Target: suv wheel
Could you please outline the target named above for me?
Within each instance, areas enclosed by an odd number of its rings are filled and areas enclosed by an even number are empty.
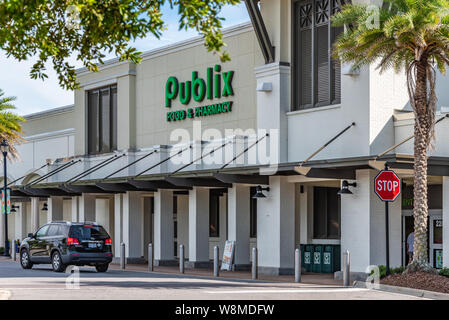
[[[64,272],[66,268],[66,265],[63,264],[61,256],[59,252],[57,251],[55,251],[52,256],[52,260],[51,258],[52,263],[53,271],[58,272]]]
[[[30,257],[28,251],[29,250],[24,249],[21,251],[20,258],[20,263],[23,269],[31,269],[33,265],[33,264],[30,259]]]
[[[98,273],[99,272],[106,272],[108,269],[109,264],[107,263],[103,264],[99,264],[95,266],[95,267]]]

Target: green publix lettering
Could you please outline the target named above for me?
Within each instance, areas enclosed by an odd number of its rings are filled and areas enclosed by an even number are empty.
[[[181,103],[185,105],[188,105],[191,99],[197,102],[202,102],[206,96],[210,101],[214,98],[218,98],[230,96],[234,94],[232,86],[232,82],[234,71],[222,72],[221,74],[221,66],[216,64],[214,68],[207,68],[206,77],[206,81],[203,79],[198,77],[198,72],[196,71],[192,72],[192,80],[180,83],[176,77],[172,76],[168,78],[165,88],[165,107],[171,107],[172,100],[175,100],[178,96]]]

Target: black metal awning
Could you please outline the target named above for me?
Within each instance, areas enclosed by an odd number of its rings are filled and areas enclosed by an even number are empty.
[[[166,177],[165,180],[170,183],[176,186],[181,187],[203,187],[226,188],[231,188],[233,184],[225,183],[223,182],[213,178],[186,178],[170,177]]]

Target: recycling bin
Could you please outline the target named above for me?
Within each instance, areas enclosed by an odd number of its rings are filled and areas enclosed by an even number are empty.
[[[322,268],[323,250],[323,245],[315,245],[313,249],[313,262],[312,271],[315,273],[320,273],[322,272]]]
[[[335,246],[331,245],[325,245],[324,248],[322,256],[322,270],[321,268],[322,273],[330,273],[334,272],[334,268],[335,264],[334,265],[335,253]]]
[[[312,258],[313,252],[313,245],[303,245],[302,256],[302,266],[305,268],[306,272],[312,272],[312,262],[313,256]]]
[[[339,245],[334,245],[334,260],[333,258],[334,263],[333,272],[336,272],[342,270],[341,267],[341,246]]]

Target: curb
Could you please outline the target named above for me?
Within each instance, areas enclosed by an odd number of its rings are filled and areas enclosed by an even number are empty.
[[[11,292],[6,290],[0,290],[0,300],[9,300],[9,299],[11,296]]]
[[[449,294],[442,293],[431,291],[426,290],[409,288],[405,287],[394,286],[382,284],[378,284],[378,288],[373,289],[393,293],[404,294],[424,298],[436,300],[449,300]],[[353,287],[360,288],[367,288],[366,282],[362,281],[354,281]]]

